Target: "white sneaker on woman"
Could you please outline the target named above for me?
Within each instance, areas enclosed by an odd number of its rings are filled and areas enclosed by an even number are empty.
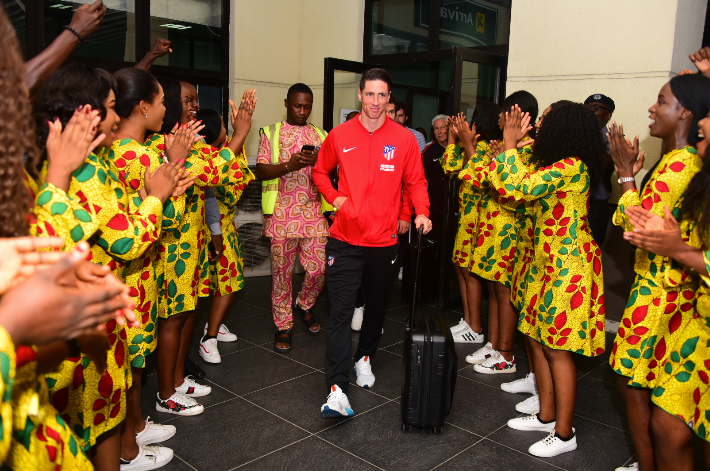
[[[218,341],[225,342],[233,342],[237,340],[237,336],[229,331],[229,329],[222,323],[219,328],[218,334],[216,337]],[[203,332],[203,336],[207,334],[207,324],[206,324]]]
[[[465,361],[470,364],[478,364],[483,362],[487,359],[491,357],[496,351],[492,348],[492,344],[489,342],[483,347],[482,347],[471,354],[466,356]]]
[[[537,389],[535,377],[535,373],[529,373],[523,378],[510,382],[501,384],[500,388],[504,391],[517,394],[522,393],[533,394],[537,394]]]
[[[144,471],[157,469],[169,463],[173,457],[173,450],[169,448],[158,446],[148,446],[138,441],[139,451],[137,456],[129,462],[120,464],[120,471]]]
[[[576,450],[577,446],[576,436],[574,434],[569,440],[565,441],[556,436],[554,429],[547,437],[530,446],[529,453],[538,457],[552,457],[571,451]]]
[[[556,421],[545,423],[541,422],[537,414],[526,416],[510,419],[507,423],[508,427],[516,430],[525,431],[535,431],[554,432]]]
[[[634,462],[627,466],[624,466],[616,468],[615,471],[638,471],[639,467],[638,462]]]
[[[195,382],[193,378],[187,375],[184,379],[183,384],[175,388],[177,392],[184,395],[188,397],[200,397],[208,395],[211,393],[211,387],[208,385],[203,385]]]
[[[470,328],[467,324],[464,328],[453,335],[454,341],[456,343],[474,343],[478,344],[484,342],[484,337],[483,332],[477,333]]]
[[[539,397],[536,393],[525,400],[517,404],[515,408],[518,412],[531,415],[539,413],[540,409]]]
[[[165,441],[173,437],[176,432],[176,427],[172,425],[164,425],[155,423],[149,420],[149,415],[145,421],[145,429],[136,435],[136,438],[141,444],[148,445]]]

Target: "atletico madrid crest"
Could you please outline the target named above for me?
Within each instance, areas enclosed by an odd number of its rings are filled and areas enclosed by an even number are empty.
[[[328,256],[327,264],[330,266],[332,266],[334,264],[335,258],[334,256]]]
[[[395,146],[384,146],[384,150],[383,154],[384,158],[388,161],[392,160],[394,157],[395,150]]]

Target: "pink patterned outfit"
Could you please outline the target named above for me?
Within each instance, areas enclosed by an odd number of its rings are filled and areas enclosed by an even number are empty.
[[[327,222],[322,214],[319,196],[311,177],[311,166],[280,176],[278,194],[272,215],[265,217],[263,234],[271,239],[272,283],[272,309],[275,324],[278,330],[290,329],[293,325],[292,302],[292,278],[297,255],[306,272],[301,292],[298,296],[298,305],[305,309],[310,309],[314,304],[325,283],[325,245],[329,236]],[[293,126],[283,121],[279,133],[279,163],[289,162],[292,154],[299,152],[303,145],[309,144],[318,147],[323,143],[316,131],[310,126]],[[271,144],[266,136],[262,134],[256,163],[271,164]]]

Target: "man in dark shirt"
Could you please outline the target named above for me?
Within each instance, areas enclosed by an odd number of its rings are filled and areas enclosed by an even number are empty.
[[[430,239],[439,241],[443,224],[443,216],[445,209],[445,195],[447,178],[440,164],[439,159],[444,153],[448,140],[448,136],[447,115],[436,115],[432,120],[432,126],[435,140],[426,147],[422,155],[425,176],[428,183],[427,187],[430,203],[430,218],[433,224],[433,228],[429,236]]]

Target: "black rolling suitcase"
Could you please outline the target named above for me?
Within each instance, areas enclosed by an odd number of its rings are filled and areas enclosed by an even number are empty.
[[[416,298],[413,297],[411,314],[406,324],[404,347],[404,369],[402,381],[402,431],[410,431],[412,426],[419,428],[431,428],[434,433],[440,433],[445,417],[450,411],[456,382],[458,361],[452,336],[442,316],[415,316],[416,306]],[[415,294],[420,262],[422,233],[420,229],[418,236],[418,246],[415,269],[414,290]]]
[[[438,297],[439,281],[439,248],[437,242],[424,238],[420,238],[417,242],[405,246],[404,251],[403,260],[402,297],[408,301],[413,299],[414,293],[415,278],[414,274],[418,272],[417,283],[417,300],[418,304],[422,300],[434,298]],[[420,270],[416,270],[417,257],[420,251]]]

